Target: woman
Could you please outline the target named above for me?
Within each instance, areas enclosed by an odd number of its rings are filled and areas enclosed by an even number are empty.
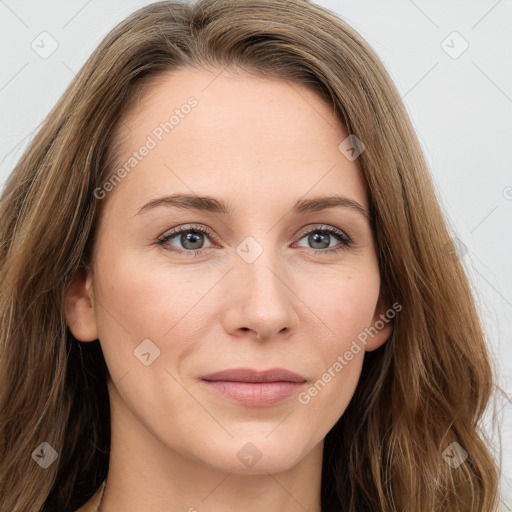
[[[494,387],[489,358],[471,294],[441,213],[417,138],[396,89],[375,53],[352,28],[328,11],[305,0],[201,0],[193,5],[171,1],[152,4],[134,13],[107,36],[69,86],[9,178],[0,202],[1,352],[1,510],[90,511],[236,510],[295,511],[489,511],[497,509],[498,468],[477,426]]]

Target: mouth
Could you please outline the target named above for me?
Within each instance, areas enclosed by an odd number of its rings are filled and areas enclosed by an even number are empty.
[[[259,371],[249,368],[236,368],[214,373],[203,376],[200,381],[205,388],[216,394],[245,406],[254,407],[263,407],[277,404],[289,398],[298,392],[308,380],[302,376],[286,369],[278,368],[263,371]]]

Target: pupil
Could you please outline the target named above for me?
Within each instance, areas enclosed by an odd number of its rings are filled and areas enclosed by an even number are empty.
[[[195,249],[200,248],[202,242],[201,239],[202,234],[195,232],[188,232],[187,234],[183,234],[181,238],[181,242],[185,248],[191,249]],[[186,245],[190,242],[194,245],[191,247]]]
[[[327,239],[329,235],[325,234],[315,233],[317,234],[310,235],[310,240],[313,245],[317,243],[326,243],[326,246],[322,247],[313,247],[317,249],[320,248],[325,248],[329,246],[329,241],[328,243]]]

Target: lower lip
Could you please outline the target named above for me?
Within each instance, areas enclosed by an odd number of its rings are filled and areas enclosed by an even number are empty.
[[[257,383],[251,382],[225,381],[214,381],[200,380],[210,391],[218,394],[247,406],[256,407],[262,407],[274,405],[296,394],[305,383],[290,382],[286,381]]]

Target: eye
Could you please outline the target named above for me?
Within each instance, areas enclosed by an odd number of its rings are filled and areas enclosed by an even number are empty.
[[[165,235],[163,238],[159,239],[159,245],[163,245],[166,249],[186,254],[200,255],[205,248],[202,246],[204,242],[204,238],[212,236],[210,232],[204,228],[197,226],[184,226],[176,229]],[[170,243],[173,239],[177,239],[177,242],[183,247],[179,248],[175,247],[174,244]]]
[[[301,239],[306,238],[307,235],[307,243],[312,245],[311,250],[315,253],[334,253],[349,248],[353,241],[343,232],[331,226],[322,226],[320,227],[315,227],[301,233]],[[338,244],[334,246],[330,243],[338,241]]]
[[[175,229],[159,239],[158,244],[171,251],[183,254],[198,256],[213,245],[203,247],[205,238],[213,238],[213,234],[207,229],[200,226],[193,226],[189,225]],[[316,254],[334,253],[349,248],[353,241],[343,232],[331,226],[322,226],[307,230],[300,234],[301,240],[307,236],[307,242],[313,246],[309,249]],[[182,247],[176,247],[175,243],[180,244]],[[332,245],[336,240],[339,244]]]

